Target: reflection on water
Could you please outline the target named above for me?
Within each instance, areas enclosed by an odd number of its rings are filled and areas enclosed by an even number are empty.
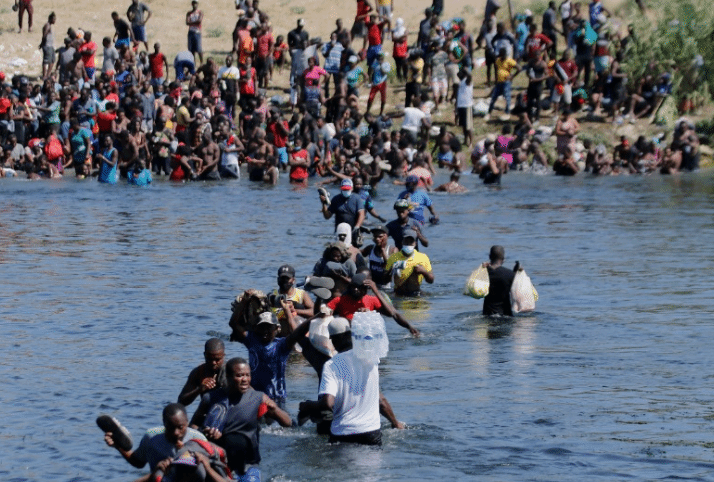
[[[396,307],[423,332],[417,340],[389,319],[390,353],[380,366],[381,386],[406,431],[385,430],[383,449],[327,445],[310,424],[291,431],[269,426],[261,438],[263,480],[532,480],[713,479],[714,467],[710,462],[713,390],[709,340],[714,337],[713,260],[710,242],[714,234],[714,191],[711,173],[688,176],[556,179],[511,173],[499,190],[486,189],[468,175],[462,178],[471,192],[461,196],[433,195],[443,223],[425,228],[436,279],[419,299],[392,298]],[[145,429],[160,424],[161,407],[175,399],[190,369],[202,361],[203,342],[211,333],[227,334],[230,300],[245,288],[272,289],[277,267],[289,261],[300,277],[307,275],[331,236],[332,223],[321,219],[314,190],[293,190],[286,184],[270,189],[243,181],[175,186],[160,181],[149,190],[66,180],[58,182],[0,182],[0,326],[3,426],[0,432],[6,455],[0,467],[0,480],[134,480],[140,473],[105,446],[93,420],[103,411],[118,416],[138,440]],[[486,319],[480,315],[482,302],[461,295],[466,276],[486,257],[491,244],[505,245],[508,265],[519,259],[537,286],[541,297],[536,312],[513,319]],[[317,381],[312,368],[298,355],[290,357],[288,371],[289,410],[294,417],[299,401],[316,397]],[[397,186],[381,185],[376,209],[388,217]],[[227,356],[247,356],[242,344],[228,343]]]

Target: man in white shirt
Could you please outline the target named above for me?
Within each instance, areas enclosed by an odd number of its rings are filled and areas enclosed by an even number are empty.
[[[401,127],[402,135],[407,135],[413,144],[416,144],[420,133],[424,127],[429,127],[430,121],[426,114],[421,108],[421,100],[419,97],[415,97],[412,102],[414,106],[410,107],[405,107],[402,114],[398,114],[394,117],[404,116],[404,120]]]
[[[464,138],[467,145],[470,148],[473,142],[473,86],[471,74],[467,70],[463,69],[457,74],[460,81],[457,95],[456,110],[459,125],[461,125],[463,129]]]
[[[385,397],[380,395],[378,365],[363,361],[356,356],[352,349],[352,336],[349,322],[346,318],[336,317],[328,324],[330,339],[338,354],[324,364],[319,392],[319,402],[307,401],[300,404],[300,413],[318,412],[327,409],[333,412],[329,442],[357,443],[367,445],[381,445],[381,426],[380,413],[388,419],[394,428],[403,429],[404,425],[398,421]]]

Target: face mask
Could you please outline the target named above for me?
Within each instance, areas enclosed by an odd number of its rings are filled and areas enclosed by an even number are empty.
[[[341,193],[344,197],[348,198],[351,195],[352,191],[350,190],[345,190],[341,191]]]
[[[406,255],[408,256],[412,255],[415,249],[415,246],[403,246],[402,248],[402,252]]]

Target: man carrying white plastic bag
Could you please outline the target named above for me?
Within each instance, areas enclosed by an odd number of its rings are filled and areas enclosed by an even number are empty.
[[[345,318],[338,317],[333,319],[328,326],[331,341],[338,353],[324,365],[319,392],[319,400],[301,402],[299,418],[327,409],[333,412],[329,443],[341,442],[371,445],[381,445],[381,424],[380,413],[388,419],[394,428],[404,428],[403,424],[397,420],[387,400],[380,394],[378,368],[379,358],[387,355],[388,341],[383,319],[376,312],[358,312],[353,319],[356,335]]]

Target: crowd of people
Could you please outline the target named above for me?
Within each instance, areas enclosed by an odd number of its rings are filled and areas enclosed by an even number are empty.
[[[624,36],[600,0],[591,0],[589,4],[565,0],[558,6],[551,1],[539,24],[529,10],[508,19],[494,0],[487,2],[483,25],[472,36],[464,18],[441,19],[442,2],[434,1],[415,31],[411,31],[384,0],[374,7],[366,0],[359,0],[351,30],[338,18],[328,40],[310,36],[304,18],[286,35],[274,35],[269,16],[256,0],[236,1],[239,17],[232,35],[231,54],[220,61],[203,57],[202,36],[203,12],[195,0],[186,14],[188,50],[177,52],[171,69],[158,41],[150,49],[145,26],[153,12],[140,0],[132,0],[124,17],[112,11],[115,36],[102,38],[101,66],[99,46],[87,29],[69,28],[62,46],[55,45],[55,12],[51,13],[41,31],[42,75],[35,83],[23,74],[7,79],[0,72],[0,141],[3,147],[2,177],[56,178],[71,172],[79,178],[97,177],[99,182],[149,184],[154,176],[166,175],[174,181],[240,178],[243,171],[252,181],[276,184],[281,173],[287,173],[291,183],[335,183],[359,175],[372,187],[386,176],[397,182],[416,170],[434,175],[437,166],[457,174],[469,166],[487,183],[500,182],[503,172],[526,169],[569,175],[584,171],[600,174],[661,172],[668,174],[699,168],[699,141],[693,125],[685,119],[679,122],[668,144],[663,137],[618,140],[612,149],[585,136],[580,143],[577,113],[588,112],[580,121],[608,120],[620,124],[654,116],[671,89],[675,66],[652,59],[643,78],[628,80],[624,67],[629,51],[638,40],[632,25]],[[474,142],[474,114],[483,115],[487,125],[502,96],[505,102],[502,132]],[[485,67],[491,103],[474,103],[473,70]],[[289,69],[289,97],[266,95],[284,67]],[[436,117],[452,106],[455,116],[437,126]],[[513,80],[522,73],[527,79],[526,89],[513,90]],[[462,191],[457,177],[440,188],[450,192]],[[540,116],[550,110],[555,126],[549,126]],[[366,106],[359,93],[365,84],[369,87]],[[33,14],[26,6],[18,11],[21,29],[23,12]],[[377,94],[380,102],[379,113],[372,111]],[[430,175],[419,179],[430,190]],[[395,109],[385,109],[389,99],[394,99]],[[389,40],[393,62],[387,60]],[[549,138],[555,137],[555,150],[550,147]]]
[[[310,275],[298,286],[295,269],[288,264],[278,267],[276,288],[268,296],[257,290],[247,290],[232,303],[229,324],[232,330],[229,340],[245,345],[249,359],[235,357],[226,361],[226,343],[220,338],[210,338],[204,345],[204,362],[190,371],[176,403],[167,404],[163,412],[163,426],[148,429],[135,449],[128,431],[116,420],[105,415],[100,418],[106,444],[115,448],[133,467],[142,468],[148,464],[150,472],[139,480],[242,482],[260,482],[260,425],[276,422],[286,428],[314,421],[317,434],[328,435],[329,443],[382,445],[381,414],[395,430],[405,428],[380,388],[378,361],[368,362],[354,345],[353,321],[358,313],[374,311],[393,319],[417,338],[420,334],[394,307],[384,291],[394,282],[394,293],[401,296],[415,296],[415,291],[399,291],[400,271],[409,271],[410,289],[418,288],[422,280],[433,283],[434,277],[427,257],[416,250],[416,236],[413,230],[403,236],[401,249],[395,250],[386,239],[389,228],[380,226],[373,229],[373,244],[350,254],[350,230],[338,229],[335,242],[330,244]],[[519,264],[511,270],[504,267],[505,251],[502,246],[492,246],[486,266],[491,286],[482,306],[485,316],[512,316],[510,293]],[[317,400],[300,401],[296,419],[290,416],[286,406],[289,395],[286,368],[289,356],[297,344],[304,358],[314,369],[320,381]],[[192,416],[188,418],[187,409],[198,399],[199,403]]]

